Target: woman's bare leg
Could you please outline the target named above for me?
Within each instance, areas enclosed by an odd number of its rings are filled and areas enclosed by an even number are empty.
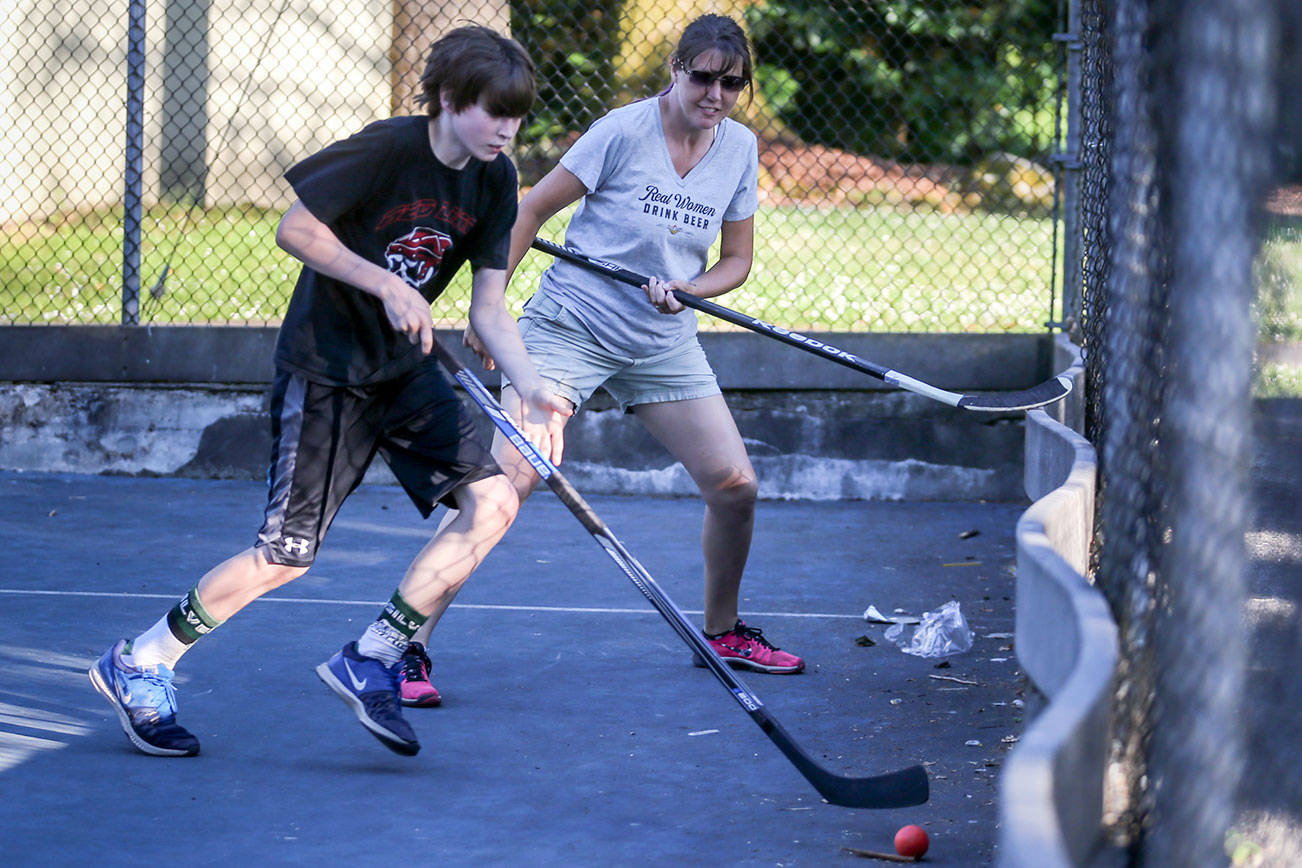
[[[758,486],[757,479],[732,415],[722,396],[639,405],[633,411],[651,433],[685,468],[699,487],[706,504],[702,543],[705,566],[705,632],[714,634],[730,630],[737,622],[739,590],[752,539]]]

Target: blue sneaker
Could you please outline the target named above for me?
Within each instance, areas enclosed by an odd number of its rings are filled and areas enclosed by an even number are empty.
[[[351,642],[328,661],[317,666],[316,671],[321,680],[352,708],[361,724],[386,746],[397,753],[409,756],[417,754],[420,748],[416,735],[401,713],[399,686],[400,663],[388,668],[378,659],[363,656],[358,653],[356,642]]]
[[[127,640],[120,640],[102,656],[88,672],[92,685],[114,706],[123,729],[133,745],[146,754],[161,756],[193,756],[199,753],[200,746],[197,738],[176,723],[176,704],[172,670],[163,665],[142,667],[128,665],[121,658]]]

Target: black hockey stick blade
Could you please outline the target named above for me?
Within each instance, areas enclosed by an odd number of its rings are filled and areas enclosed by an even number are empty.
[[[683,305],[798,348],[898,387],[962,409],[990,412],[1028,410],[1058,401],[1071,391],[1072,379],[1061,374],[1026,390],[973,395],[944,390],[902,373],[880,366],[812,337],[774,325],[688,293],[674,290],[675,298]],[[536,249],[629,285],[640,287],[648,282],[648,278],[609,262],[590,257],[540,238],[535,238],[531,245]]]
[[[761,701],[722,659],[644,568],[590,509],[557,469],[547,480],[550,487],[581,521],[626,575],[735,698],[752,719],[823,798],[831,804],[844,807],[883,809],[906,807],[925,803],[929,797],[929,783],[924,767],[917,765],[878,776],[853,777],[836,774],[819,765],[769,713]]]
[[[920,765],[874,777],[850,777],[835,774],[816,763],[768,713],[760,699],[746,687],[641,564],[636,560],[558,469],[537,450],[486,387],[436,340],[433,347],[439,359],[478,405],[641,592],[720,681],[800,773],[828,803],[846,807],[881,809],[904,807],[925,803],[930,796],[926,772]]]

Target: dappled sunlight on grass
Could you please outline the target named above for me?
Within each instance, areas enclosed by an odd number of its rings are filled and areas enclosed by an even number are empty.
[[[904,213],[889,209],[765,207],[756,216],[755,263],[747,283],[719,301],[752,316],[803,330],[922,332],[1020,332],[1041,330],[1049,314],[1053,238],[1051,220],[984,214]],[[234,207],[195,212],[159,206],[145,216],[141,254],[141,323],[277,325],[294,285],[299,265],[273,243],[280,211]],[[0,323],[109,324],[121,321],[123,252],[120,213],[106,212],[35,225],[0,236]],[[470,288],[470,271],[464,268],[433,307],[440,326],[464,326]],[[509,291],[509,304],[517,316],[551,259],[533,251],[523,260]],[[552,240],[562,241],[569,211],[554,217],[539,234]],[[703,329],[730,328],[704,317]]]

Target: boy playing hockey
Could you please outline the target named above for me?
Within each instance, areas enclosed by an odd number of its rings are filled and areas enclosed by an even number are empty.
[[[378,452],[425,517],[441,502],[458,511],[414,559],[388,603],[361,635],[316,669],[320,678],[349,705],[365,728],[394,752],[413,756],[420,744],[401,712],[398,689],[400,662],[413,634],[433,612],[440,612],[510,525],[520,504],[515,491],[475,433],[472,420],[435,361],[430,304],[467,260],[473,269],[469,322],[525,400],[521,411],[524,432],[554,461],[561,459],[561,419],[572,411],[545,386],[530,361],[504,299],[510,232],[516,215],[517,173],[504,152],[535,97],[534,67],[521,45],[487,28],[468,25],[451,31],[434,43],[420,83],[427,115],[384,119],[292,166],[285,175],[298,196],[277,227],[277,244],[304,263],[278,338],[271,406],[273,443],[266,514],[254,545],[212,569],[151,628],[110,648],[89,672],[93,685],[115,707],[127,736],[143,753],[187,757],[199,753],[199,740],[177,723],[172,667],[195,642],[258,597],[306,573],[335,514]]]

